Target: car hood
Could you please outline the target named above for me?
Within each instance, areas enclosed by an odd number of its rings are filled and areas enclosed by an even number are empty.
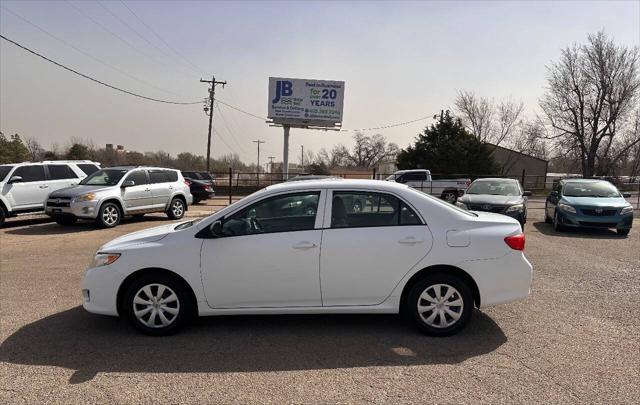
[[[616,198],[596,197],[576,197],[562,196],[562,202],[565,202],[570,205],[580,206],[599,207],[615,207],[619,208],[624,207],[630,205],[624,198],[620,197]]]
[[[175,232],[175,229],[178,224],[174,223],[170,224],[134,232],[114,239],[100,247],[99,251],[115,251],[118,249],[151,242],[156,242],[162,239],[171,233]]]
[[[74,186],[66,187],[52,192],[49,196],[52,197],[70,197],[72,198],[86,193],[93,192],[97,192],[109,189],[111,189],[116,186],[103,186],[81,185],[76,185]]]
[[[458,200],[463,203],[468,204],[480,204],[503,205],[512,205],[522,203],[523,199],[521,196],[490,195],[486,194],[466,194],[461,197]]]

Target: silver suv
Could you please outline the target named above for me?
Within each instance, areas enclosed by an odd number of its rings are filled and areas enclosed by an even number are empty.
[[[45,212],[61,225],[71,225],[79,219],[94,219],[99,226],[106,228],[115,227],[125,215],[139,217],[151,212],[165,212],[170,219],[179,219],[183,217],[192,200],[188,184],[178,170],[150,167],[113,167],[98,171],[87,177],[76,186],[61,189],[50,194],[45,202]]]
[[[80,180],[100,169],[100,164],[87,160],[58,160],[54,161],[30,162],[0,165],[0,226],[4,224],[5,218],[41,211],[44,209],[44,202],[49,193],[56,190],[78,184]]]

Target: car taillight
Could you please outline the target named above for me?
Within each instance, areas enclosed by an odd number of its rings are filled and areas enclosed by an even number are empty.
[[[211,191],[211,187],[209,185],[205,185],[204,188],[205,191],[209,192]]]
[[[185,179],[184,182],[188,187],[189,185],[190,187],[191,183],[190,181]]]
[[[511,248],[515,250],[520,250],[520,251],[524,250],[525,246],[525,237],[524,233],[519,233],[521,234],[509,236],[505,238],[504,239],[505,243]]]

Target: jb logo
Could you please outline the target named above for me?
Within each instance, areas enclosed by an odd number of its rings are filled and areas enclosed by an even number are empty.
[[[292,86],[292,82],[288,81],[276,81],[276,94],[274,99],[272,100],[272,104],[278,103],[279,102],[281,97],[285,97],[292,96],[293,92]]]

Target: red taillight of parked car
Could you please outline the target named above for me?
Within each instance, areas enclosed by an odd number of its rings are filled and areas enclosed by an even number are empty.
[[[520,250],[520,251],[524,250],[525,246],[525,237],[524,233],[519,233],[521,234],[509,236],[504,239],[505,243],[511,248],[515,250]]]
[[[184,182],[188,187],[189,185],[190,187],[191,183],[190,181],[185,179]]]
[[[211,187],[208,185],[206,185],[203,187],[205,191],[210,192],[212,191]]]

